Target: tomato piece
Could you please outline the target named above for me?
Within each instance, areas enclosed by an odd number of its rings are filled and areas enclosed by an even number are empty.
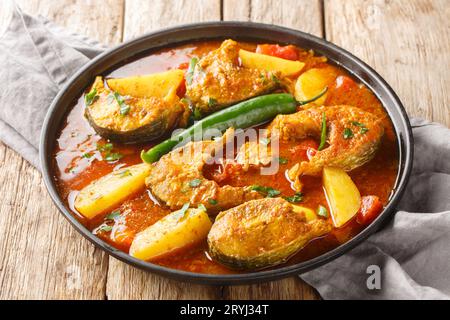
[[[376,219],[383,209],[383,205],[378,197],[373,195],[369,195],[371,196],[366,196],[362,197],[361,202],[361,206],[357,214],[357,222],[362,225],[367,225]]]
[[[261,44],[263,45],[258,45],[256,49],[256,53],[264,54],[273,56],[288,60],[297,60],[299,59],[298,52],[295,46],[291,45],[285,46],[280,46],[277,44],[273,45],[269,44]]]
[[[186,83],[184,77],[180,83],[179,87],[177,89],[177,93],[178,97],[183,97],[186,93]]]
[[[176,68],[182,70],[187,70],[189,66],[189,62],[185,62],[183,63],[182,63]]]
[[[354,80],[347,76],[338,76],[336,79],[335,86],[335,90],[343,93],[347,92],[351,90],[357,86]]]

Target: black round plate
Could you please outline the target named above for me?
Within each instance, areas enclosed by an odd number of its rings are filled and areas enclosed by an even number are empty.
[[[267,281],[309,271],[332,260],[348,251],[363,241],[382,226],[393,213],[406,185],[412,166],[413,142],[410,124],[405,110],[396,94],[383,78],[366,64],[348,52],[320,38],[296,30],[270,25],[245,22],[212,22],[206,23],[184,25],[151,33],[120,45],[100,55],[84,66],[76,73],[59,93],[48,110],[41,135],[40,148],[40,158],[44,180],[51,197],[61,212],[82,235],[111,255],[129,264],[148,271],[183,281],[225,285]],[[400,158],[398,177],[389,203],[375,221],[356,236],[344,244],[322,255],[307,261],[270,270],[231,275],[218,275],[187,272],[168,268],[138,260],[102,241],[76,220],[64,203],[57,191],[52,165],[52,156],[58,132],[65,116],[71,108],[74,102],[82,93],[98,74],[103,74],[121,64],[147,52],[192,41],[224,38],[293,44],[306,49],[313,49],[316,53],[327,56],[331,61],[341,66],[371,89],[382,103],[393,123],[397,138]]]

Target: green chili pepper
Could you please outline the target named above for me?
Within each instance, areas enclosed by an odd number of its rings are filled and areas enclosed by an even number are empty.
[[[160,143],[147,151],[142,151],[141,156],[142,160],[147,163],[152,163],[158,161],[161,156],[169,152],[178,144],[183,141],[189,140],[193,135],[201,130],[214,129],[218,130],[222,132],[231,127],[236,128],[246,128],[266,122],[272,119],[279,114],[287,114],[296,112],[297,103],[291,94],[280,93],[282,94],[272,94],[256,97],[219,111],[204,118],[185,130]]]

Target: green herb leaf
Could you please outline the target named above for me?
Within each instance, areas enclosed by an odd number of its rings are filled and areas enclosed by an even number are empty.
[[[196,108],[193,109],[193,114],[194,120],[199,120],[203,117],[202,116],[200,109]]]
[[[325,112],[323,112],[322,115],[322,120],[321,135],[321,139],[320,144],[318,148],[318,151],[320,151],[325,147],[327,135],[326,118]]]
[[[201,203],[198,207],[198,209],[199,209],[206,212],[207,211],[206,207],[202,204]]]
[[[322,217],[327,218],[328,216],[328,211],[325,206],[319,205],[317,209],[317,214]]]
[[[252,185],[251,190],[257,191],[267,196],[268,197],[275,197],[277,196],[282,193],[278,190],[271,188],[273,187],[268,187],[256,185]]]
[[[193,57],[190,61],[188,69],[186,73],[185,74],[186,83],[189,85],[192,83],[193,75],[194,73],[195,67],[197,64],[199,59],[197,57]]]
[[[90,153],[84,153],[82,156],[82,158],[84,158],[88,159],[92,157],[92,154]]]
[[[208,100],[208,105],[209,107],[213,107],[217,105],[217,100],[211,97],[209,97]]]
[[[303,194],[301,192],[297,192],[292,196],[285,197],[283,198],[289,202],[293,203],[297,203],[303,201]]]
[[[349,128],[345,128],[343,134],[344,139],[349,139],[353,137],[353,133],[351,129]]]
[[[276,83],[276,84],[280,84],[280,79],[279,81],[278,77],[276,77],[273,73],[271,76],[272,81]]]
[[[356,121],[352,121],[352,124],[356,126],[360,127],[360,132],[361,134],[365,134],[365,133],[370,130],[365,126],[366,125]]]
[[[314,101],[318,99],[324,95],[328,90],[328,87],[325,87],[320,93],[310,99],[302,101],[298,101],[299,105],[304,105]]]
[[[118,153],[109,153],[105,156],[105,160],[109,162],[116,161],[122,158],[123,156],[122,154]]]
[[[98,145],[97,143],[97,150],[101,152],[107,152],[112,150],[113,148],[113,144],[111,143],[107,143],[103,145]]]
[[[365,125],[361,123],[356,121],[352,121],[351,123],[356,126],[363,127],[365,127]]]
[[[201,183],[201,180],[197,178],[195,179],[194,179],[189,182],[189,186],[192,188],[198,187]]]
[[[107,220],[114,220],[119,217],[121,213],[119,209],[115,210],[109,214],[104,218]]]
[[[279,163],[282,164],[287,164],[288,163],[288,159],[281,157],[279,157],[278,160]]]
[[[209,199],[208,200],[209,204],[213,205],[217,205],[218,201],[217,203],[217,200],[211,198]]]
[[[98,97],[96,88],[92,88],[90,92],[85,95],[85,102],[86,106],[90,106]]]
[[[107,225],[103,225],[97,229],[99,230],[97,231],[110,232],[112,230],[112,226]]]
[[[173,217],[175,220],[179,220],[185,217],[185,214],[188,209],[189,209],[190,203],[185,203],[182,207]]]
[[[268,146],[271,140],[270,138],[262,138],[258,140],[260,141],[259,142],[267,146],[267,144]]]
[[[130,110],[130,106],[126,104],[123,98],[119,93],[115,92],[113,94],[114,98],[118,104],[120,108],[120,113],[123,117],[124,116],[128,114]]]

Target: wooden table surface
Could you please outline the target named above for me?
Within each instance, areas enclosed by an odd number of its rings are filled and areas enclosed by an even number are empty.
[[[308,32],[327,39],[357,55],[378,71],[396,90],[410,115],[419,116],[450,125],[449,93],[450,85],[449,69],[450,65],[450,0],[194,0],[154,0],[150,1],[130,0],[19,0],[19,4],[25,12],[42,15],[76,32],[88,35],[110,45],[114,45],[158,28],[191,22],[226,20],[249,20],[286,26]],[[240,286],[209,286],[180,283],[141,271],[125,264],[97,249],[74,230],[58,211],[47,194],[40,173],[13,151],[0,142],[0,299],[209,299],[319,299],[318,294],[297,277],[263,284]],[[5,16],[6,7],[1,4],[0,18]]]

